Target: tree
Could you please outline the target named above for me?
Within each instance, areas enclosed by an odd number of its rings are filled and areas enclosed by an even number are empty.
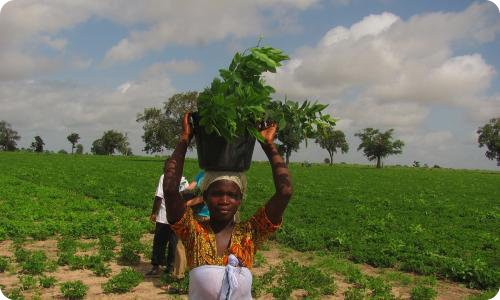
[[[39,152],[39,153],[43,152],[43,146],[45,145],[41,137],[39,136],[35,136],[34,138],[34,142],[31,143],[31,147],[35,152]]]
[[[83,154],[83,151],[84,149],[82,144],[78,144],[77,146],[76,144],[76,154]]]
[[[402,147],[404,146],[404,142],[400,140],[392,141],[392,135],[395,129],[390,129],[387,131],[382,133],[377,129],[370,128],[366,128],[361,132],[354,134],[361,139],[361,144],[359,145],[357,150],[363,149],[364,155],[371,161],[377,159],[377,168],[381,168],[381,159],[393,154],[398,154],[402,153]]]
[[[165,149],[174,149],[182,129],[180,120],[185,112],[192,112],[197,110],[196,105],[198,94],[197,92],[176,93],[168,99],[164,104],[163,110],[158,108],[145,108],[143,113],[137,115],[137,122],[144,122],[143,128],[144,132],[142,138],[146,145],[144,149],[147,153],[161,152]]]
[[[282,156],[285,156],[285,163],[288,167],[290,157],[292,152],[296,152],[299,148],[300,144],[304,139],[297,127],[292,125],[294,123],[287,123],[287,126],[278,132],[277,137],[280,142],[277,146],[278,146],[278,150]]]
[[[58,154],[68,154],[68,152],[66,150],[62,149],[58,151]]]
[[[79,134],[75,133],[71,133],[71,134],[67,136],[68,141],[72,144],[72,149],[71,153],[73,154],[75,146],[80,138]]]
[[[103,136],[99,139],[94,141],[92,145],[91,152],[95,154],[102,155],[111,155],[117,150],[123,154],[126,154],[129,146],[128,140],[127,136],[119,132],[113,130],[109,130],[104,132]]]
[[[488,159],[492,160],[496,159],[497,163],[497,166],[500,166],[500,118],[493,118],[486,124],[478,129],[477,132],[479,134],[478,139],[479,147],[487,146],[487,150],[485,154]]]
[[[121,153],[126,156],[132,155],[132,151],[130,147],[128,146],[130,145],[128,141],[128,137],[127,133],[125,133],[123,141],[119,143],[119,145],[117,148],[117,150]]]
[[[1,120],[3,121],[0,121],[0,151],[15,151],[17,148],[17,142],[21,138],[18,134],[18,132],[12,129],[10,124],[5,121]]]
[[[339,130],[334,130],[334,127],[330,126],[324,127],[319,129],[316,141],[320,146],[322,148],[327,150],[330,156],[329,163],[331,165],[333,165],[333,154],[335,154],[339,148],[342,153],[347,153],[349,149],[348,145],[345,138],[345,134]]]
[[[105,155],[107,154],[103,145],[103,141],[102,138],[96,140],[92,143],[91,152],[96,155]]]

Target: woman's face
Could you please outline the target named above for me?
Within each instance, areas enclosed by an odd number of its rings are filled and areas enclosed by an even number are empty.
[[[218,180],[210,185],[204,196],[210,213],[210,218],[219,221],[228,221],[232,220],[240,205],[241,204],[242,194],[237,184],[228,180]]]

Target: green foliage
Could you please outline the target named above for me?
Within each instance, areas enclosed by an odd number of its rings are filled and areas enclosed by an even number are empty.
[[[120,254],[119,259],[120,263],[124,264],[125,265],[137,265],[140,261],[140,257],[139,255],[142,251],[142,244],[138,241],[134,242],[130,242],[124,243],[121,246]]]
[[[101,257],[102,257],[104,261],[110,261],[115,255],[113,251],[114,249],[117,245],[116,241],[111,238],[113,237],[109,236],[105,235],[106,236],[100,236],[99,239],[99,253]]]
[[[84,149],[82,144],[77,144],[76,147],[76,152],[74,153],[79,154],[83,154]]]
[[[19,247],[15,249],[14,256],[17,263],[21,263],[26,261],[29,260],[30,254],[30,252],[29,251],[22,248],[23,247]]]
[[[377,129],[370,128],[366,128],[361,132],[354,134],[362,140],[357,150],[363,149],[364,155],[371,161],[377,159],[377,168],[381,168],[381,159],[386,157],[389,155],[398,154],[402,153],[402,147],[404,146],[404,142],[400,140],[392,141],[392,135],[394,131],[393,129],[389,129],[389,130],[385,132],[381,132]]]
[[[498,229],[500,225],[500,209],[494,205],[500,197],[500,178],[496,172],[442,169],[402,168],[397,167],[378,170],[364,166],[337,164],[333,166],[319,165],[309,168],[291,162],[289,167],[294,175],[294,197],[287,209],[283,225],[273,239],[296,250],[317,250],[351,259],[357,262],[378,265],[391,265],[397,269],[459,282],[482,289],[499,287],[498,248]],[[151,209],[150,195],[156,188],[158,174],[162,172],[164,159],[151,157],[37,155],[32,153],[0,152],[0,164],[4,171],[0,176],[0,226],[8,239],[16,241],[16,245],[42,228],[51,234],[64,237],[68,240],[79,238],[97,238],[101,236],[120,236],[126,226],[135,233],[125,235],[140,236],[148,231],[150,224],[147,218]],[[274,192],[268,164],[254,163],[247,173],[249,181],[248,196],[241,206],[242,221],[252,215]],[[198,170],[197,161],[186,159],[185,176],[192,177]],[[68,242],[66,248],[77,247]],[[64,254],[58,250],[59,259]],[[12,261],[20,256],[15,253]]]
[[[264,120],[266,109],[271,100],[271,94],[275,90],[264,83],[261,74],[265,72],[276,72],[276,68],[281,66],[281,62],[289,58],[281,50],[269,47],[253,47],[241,54],[236,52],[228,69],[219,69],[220,78],[215,78],[210,86],[199,94],[197,106],[200,117],[200,125],[209,133],[214,132],[230,141],[237,137],[249,134],[259,139],[263,139],[255,128],[256,124]]]
[[[85,285],[82,281],[78,280],[74,281],[67,281],[62,283],[60,287],[61,292],[65,298],[74,299],[80,299],[84,298],[88,291],[89,287]]]
[[[487,150],[485,154],[487,158],[492,160],[496,159],[497,163],[497,166],[500,166],[500,118],[493,118],[488,123],[481,127],[477,130],[479,147],[486,146]]]
[[[431,287],[430,287],[423,285],[418,285],[412,289],[410,293],[410,298],[413,300],[431,300],[436,298],[437,294],[437,292]]]
[[[255,255],[254,263],[253,267],[259,267],[266,263],[266,258],[259,252],[258,251]]]
[[[489,300],[494,298],[499,292],[499,290],[495,288],[496,289],[493,289],[485,291],[478,295],[468,297],[467,300]]]
[[[319,128],[317,135],[316,141],[320,146],[322,148],[327,150],[330,156],[329,163],[331,166],[333,163],[333,156],[339,148],[342,153],[347,153],[349,149],[348,145],[345,138],[345,134],[339,130],[335,130],[333,126],[324,126]]]
[[[76,240],[67,237],[63,237],[63,238],[59,240],[57,244],[58,252],[58,259],[57,263],[62,266],[65,265],[69,265],[73,260],[73,258],[77,250],[77,245]]]
[[[344,297],[345,300],[363,300],[367,298],[366,295],[366,290],[363,288],[362,288],[354,286],[351,287],[343,293]]]
[[[295,261],[287,260],[277,267],[273,267],[263,275],[254,279],[253,295],[257,297],[264,291],[271,292],[276,299],[289,299],[292,291],[299,289],[304,289],[307,293],[307,298],[319,298],[320,295],[333,295],[336,290],[336,286],[334,280],[316,267],[302,266]]]
[[[29,274],[36,275],[41,274],[46,270],[47,264],[48,263],[46,254],[42,251],[40,250],[39,250],[31,252],[27,252],[29,256],[23,257],[23,261],[21,262],[22,272]]]
[[[307,139],[317,136],[319,129],[333,126],[336,122],[327,114],[323,116],[322,111],[328,106],[322,104],[305,101],[301,104],[285,99],[285,102],[271,102],[268,106],[266,119],[276,120],[278,123],[278,132],[277,137],[280,142],[278,149],[285,157],[286,164],[288,165],[290,156],[292,151],[297,151],[301,142],[305,140],[307,146]]]
[[[71,143],[72,147],[72,153],[71,151],[72,155],[75,147],[75,144],[77,144],[80,138],[79,134],[75,133],[71,133],[71,134],[67,136],[68,141]]]
[[[43,146],[45,145],[42,138],[40,136],[36,136],[35,135],[34,140],[31,144],[31,148],[32,148],[34,152],[38,152],[39,153],[43,152]]]
[[[189,275],[188,273],[184,274],[184,277],[180,279],[174,277],[170,274],[165,272],[160,276],[160,281],[162,285],[168,285],[169,287],[169,293],[174,294],[188,294],[189,290]]]
[[[10,124],[5,121],[1,120],[3,121],[0,121],[0,151],[15,151],[17,148],[17,141],[21,138],[18,134],[18,132],[12,129]]]
[[[95,140],[92,145],[91,152],[98,155],[112,155],[115,151],[119,151],[121,153],[125,155],[130,155],[129,151],[130,149],[127,135],[117,131],[113,130],[109,130],[104,132],[103,136],[99,139]]]
[[[2,273],[6,270],[9,265],[9,261],[7,257],[0,256],[0,273]]]
[[[21,289],[19,288],[14,288],[7,294],[6,295],[8,299],[13,300],[24,300],[25,298],[23,294]]]
[[[131,268],[125,268],[120,271],[120,273],[112,277],[109,281],[102,285],[103,291],[106,293],[124,293],[128,292],[138,285],[143,279],[143,275],[137,272]]]
[[[54,286],[57,281],[57,280],[55,277],[51,276],[40,276],[39,279],[39,283],[40,287],[45,288],[50,288]]]
[[[30,275],[24,275],[18,277],[20,282],[21,288],[23,291],[32,289],[36,287],[37,285],[37,279]]]
[[[145,108],[143,113],[137,115],[137,122],[143,122],[144,135],[141,137],[145,143],[144,151],[147,153],[161,152],[165,149],[174,149],[181,133],[182,129],[180,120],[185,112],[193,112],[197,110],[196,105],[198,94],[197,92],[188,92],[184,93],[177,93],[170,97],[164,104],[163,110],[156,108]],[[189,146],[192,148],[192,144]]]

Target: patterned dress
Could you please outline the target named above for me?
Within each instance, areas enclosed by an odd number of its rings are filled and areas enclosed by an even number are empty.
[[[208,222],[199,222],[195,220],[191,209],[187,209],[181,219],[175,224],[171,225],[173,230],[182,241],[186,249],[187,263],[189,268],[194,268],[204,265],[216,265],[223,266],[227,265],[228,255],[232,254],[236,256],[244,267],[251,268],[253,264],[254,256],[256,251],[269,236],[279,228],[281,224],[275,225],[267,218],[264,207],[262,207],[247,221],[235,224],[231,237],[229,247],[225,251],[223,256],[218,256],[216,247],[215,236]]]

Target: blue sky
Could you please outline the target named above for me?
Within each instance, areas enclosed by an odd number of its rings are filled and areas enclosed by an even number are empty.
[[[395,128],[396,136],[406,142],[403,154],[386,159],[385,164],[410,164],[414,161],[456,168],[496,169],[494,162],[485,158],[483,149],[478,149],[476,130],[491,118],[500,116],[500,14],[496,6],[489,1],[441,0],[363,0],[187,1],[58,1],[12,0],[1,10],[0,21],[0,119],[8,122],[22,135],[19,147],[28,147],[35,135],[41,135],[50,150],[71,149],[65,137],[72,132],[78,132],[86,151],[90,150],[91,143],[109,129],[117,129],[128,134],[134,153],[140,154],[143,147],[141,124],[135,122],[135,116],[146,107],[158,107],[175,92],[202,90],[217,74],[219,68],[227,66],[235,52],[255,45],[261,34],[266,44],[285,50],[292,58],[275,74],[266,75],[266,80],[277,89],[276,99],[286,97],[299,101],[310,99],[329,104],[328,113],[340,120],[337,126],[346,133],[350,148],[349,153],[335,156],[336,162],[369,163],[356,148],[360,141],[353,135],[364,127]],[[292,161],[322,161],[329,154],[311,143],[291,156]],[[263,153],[257,148],[253,159],[264,159]]]

